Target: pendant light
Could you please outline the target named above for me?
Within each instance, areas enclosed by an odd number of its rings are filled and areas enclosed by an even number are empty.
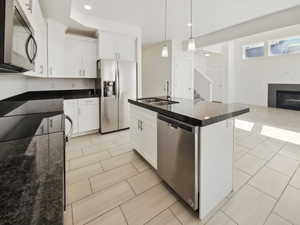
[[[167,0],[165,0],[165,4],[164,17],[164,40],[166,43],[167,39]],[[167,58],[169,55],[168,47],[167,44],[165,44],[162,49],[161,55],[162,57]]]
[[[193,0],[189,1],[191,2],[190,5],[190,21],[189,25],[190,29],[190,37],[188,41],[188,51],[195,51],[196,49],[195,39],[193,37],[193,24],[194,26],[193,21]]]

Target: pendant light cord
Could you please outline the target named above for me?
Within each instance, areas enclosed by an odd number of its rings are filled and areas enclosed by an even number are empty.
[[[167,38],[167,0],[165,0],[165,28],[164,39],[166,42]]]
[[[192,40],[193,36],[193,0],[191,0],[190,3],[190,25],[191,23],[190,30],[190,37]]]

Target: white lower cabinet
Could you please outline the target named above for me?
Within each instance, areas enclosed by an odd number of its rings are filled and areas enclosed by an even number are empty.
[[[64,111],[65,115],[69,116],[72,119],[73,123],[73,129],[72,133],[73,135],[78,133],[78,102],[75,98],[75,100],[71,99],[73,100],[64,100]],[[67,135],[68,135],[70,131],[71,125],[67,120],[65,123],[65,131]]]
[[[65,100],[64,103],[64,111],[65,115],[67,115],[72,119],[73,123],[73,131],[72,136],[78,136],[87,132],[99,129],[99,98],[82,98],[84,99],[79,99]],[[70,126],[69,122],[66,122],[65,129],[67,135],[69,131],[70,130]]]
[[[86,132],[93,130],[99,129],[99,98],[88,98],[86,99],[79,99],[78,102],[79,113],[78,117],[79,125],[79,133]]]
[[[157,170],[157,113],[137,106],[130,104],[130,133],[131,143],[134,149],[150,164]]]

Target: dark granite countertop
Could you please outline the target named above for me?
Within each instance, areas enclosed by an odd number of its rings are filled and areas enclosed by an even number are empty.
[[[80,89],[78,90],[61,90],[41,91],[36,91],[28,92],[9,98],[5,100],[8,101],[18,101],[31,100],[52,99],[56,99],[60,98],[65,99],[73,99],[88,98],[99,97],[98,92],[97,94],[98,91],[94,89]]]
[[[64,124],[63,99],[59,99],[28,101],[16,101],[9,99],[0,102],[0,210],[0,225],[63,225],[64,197],[64,151],[65,147]]]
[[[202,127],[234,117],[241,115],[250,111],[250,109],[246,107],[240,105],[234,104],[225,104],[214,102],[210,102],[198,100],[193,100],[177,98],[173,98],[169,99],[179,103],[168,105],[160,105],[153,103],[146,103],[141,99],[130,99],[129,103],[151,110],[157,112],[174,119],[193,125]],[[153,97],[155,98],[166,99],[166,97]]]

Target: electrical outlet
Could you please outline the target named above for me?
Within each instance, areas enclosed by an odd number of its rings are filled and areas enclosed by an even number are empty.
[[[76,84],[74,83],[72,83],[72,88],[75,88],[76,86]]]

